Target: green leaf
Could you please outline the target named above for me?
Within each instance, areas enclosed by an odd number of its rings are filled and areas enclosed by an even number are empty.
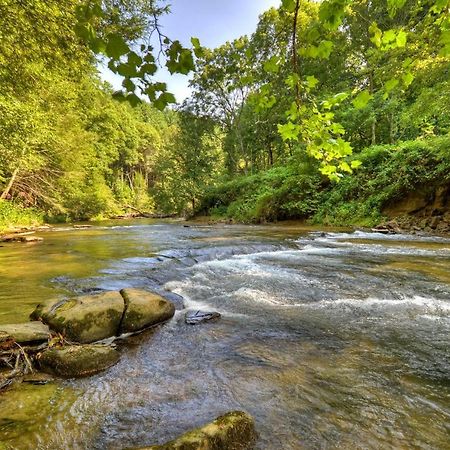
[[[116,60],[118,60],[122,55],[127,54],[130,50],[128,46],[124,40],[123,37],[118,34],[111,34],[108,36],[106,48],[105,50],[107,55],[108,56]]]
[[[394,42],[396,39],[396,34],[394,30],[391,29],[384,32],[382,38],[382,44],[388,44]]]
[[[345,13],[345,9],[350,0],[327,0],[320,3],[319,14],[319,18],[325,28],[332,30],[336,30],[341,24]]]
[[[122,76],[127,77],[135,77],[139,74],[138,73],[135,66],[128,64],[122,63],[117,66],[117,73]]]
[[[306,79],[306,84],[309,89],[314,89],[314,88],[319,82],[319,80],[314,76],[307,76]]]
[[[399,80],[394,78],[392,78],[385,83],[384,88],[384,89],[386,93],[390,93],[392,90],[396,88],[399,83]]]
[[[414,79],[414,75],[410,72],[406,72],[402,77],[402,81],[405,88],[409,87]]]
[[[284,141],[290,140],[294,140],[294,141],[298,140],[298,138],[300,131],[300,126],[291,122],[287,122],[286,124],[279,124],[277,125],[278,129],[278,131]]]
[[[296,1],[294,0],[282,0],[282,5],[281,5],[284,10],[288,12],[294,12],[296,8]]]
[[[104,53],[106,49],[106,43],[103,39],[99,38],[94,38],[89,42],[89,46],[92,51],[97,54]]]
[[[396,39],[396,43],[397,47],[402,48],[406,46],[407,38],[407,33],[402,30],[400,30],[397,34]]]
[[[358,160],[354,160],[352,161],[351,161],[350,165],[352,169],[355,169],[361,166],[362,164],[362,162]]]
[[[150,63],[148,63],[141,66],[139,72],[140,76],[142,77],[145,75],[153,75],[156,73],[157,69],[157,68],[156,64]]]
[[[343,171],[348,173],[352,173],[353,172],[351,168],[347,162],[345,161],[341,161],[339,165],[339,169]]]
[[[345,92],[340,92],[342,93],[335,94],[332,99],[332,103],[335,105],[336,105],[346,100],[349,96],[349,94]]]
[[[352,102],[353,106],[357,109],[361,109],[364,108],[373,97],[368,90],[365,90],[360,92],[357,96]]]
[[[378,48],[381,46],[382,42],[382,32],[379,28],[377,24],[374,22],[370,25],[369,29],[369,33],[373,35],[370,39]]]
[[[157,99],[153,101],[153,105],[158,109],[162,111],[169,103],[176,103],[176,101],[175,96],[171,93],[167,92],[163,92]]]
[[[191,37],[191,42],[194,48],[199,48],[201,47],[200,42],[200,40],[199,39],[195,37]]]
[[[132,94],[128,94],[125,98],[131,106],[135,107],[139,104],[141,103],[141,99],[135,94],[133,93]]]
[[[387,0],[388,8],[389,13],[390,17],[394,17],[399,9],[400,9],[405,5],[406,1],[407,0]]]
[[[143,63],[142,58],[133,51],[130,51],[127,56],[128,65],[139,66]]]
[[[277,73],[279,70],[279,58],[275,55],[270,58],[270,59],[265,61],[263,65],[263,68],[266,73]]]
[[[129,92],[134,92],[136,88],[135,84],[128,78],[125,78],[122,83],[122,86]]]
[[[333,42],[326,40],[320,42],[319,46],[317,48],[317,53],[318,57],[325,59],[328,59],[332,51],[333,47]]]
[[[299,83],[300,79],[298,74],[294,73],[286,77],[285,84],[292,89]]]

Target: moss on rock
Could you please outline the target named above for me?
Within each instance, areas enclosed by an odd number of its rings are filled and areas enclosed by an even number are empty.
[[[253,448],[256,437],[253,418],[246,413],[241,411],[233,411],[219,417],[212,422],[202,427],[190,431],[176,439],[165,444],[142,448],[141,450],[248,450]]]
[[[50,333],[48,326],[39,321],[34,321],[34,322],[15,324],[0,325],[0,335],[9,335],[16,342],[20,344],[25,343],[29,343],[44,342],[48,340]]]
[[[40,318],[54,330],[65,335],[71,340],[82,343],[90,343],[111,337],[117,335],[118,333],[124,310],[124,302],[119,292],[107,292],[99,294],[79,297],[62,302],[56,302],[43,304],[39,305],[32,314],[32,317]]]
[[[122,320],[121,329],[121,333],[135,332],[165,321],[174,316],[175,308],[173,304],[159,295],[139,289],[123,289],[120,292],[125,302],[125,312]]]
[[[38,360],[42,371],[59,376],[68,378],[88,376],[97,373],[106,369],[117,363],[120,357],[119,353],[114,349],[110,347],[97,345],[84,345],[82,346],[70,346],[62,348],[54,348],[47,350],[41,354]]]

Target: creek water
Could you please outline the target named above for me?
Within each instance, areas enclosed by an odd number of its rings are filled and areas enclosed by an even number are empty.
[[[229,410],[245,410],[255,418],[258,435],[257,449],[399,449],[448,449],[450,432],[450,239],[441,238],[310,229],[295,225],[247,226],[213,226],[144,220],[132,222],[110,222],[84,230],[60,228],[42,234],[44,242],[36,244],[5,244],[0,250],[0,323],[26,321],[35,304],[44,299],[128,287],[141,287],[163,293],[180,304],[178,295],[183,297],[185,310],[179,307],[174,318],[164,325],[131,338],[122,345],[120,363],[105,372],[89,378],[57,381],[41,386],[22,384],[0,394],[0,449],[122,449],[162,443]],[[184,323],[185,311],[199,309],[221,312],[220,321],[193,326]]]

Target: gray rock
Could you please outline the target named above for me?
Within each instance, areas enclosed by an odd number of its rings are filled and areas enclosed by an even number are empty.
[[[48,326],[38,320],[33,322],[14,324],[0,325],[0,336],[4,336],[8,335],[16,342],[20,344],[25,343],[33,343],[44,342],[48,340],[50,336],[50,331]],[[2,339],[0,337],[0,342]]]
[[[98,345],[84,345],[80,346],[70,346],[62,348],[54,348],[44,351],[37,360],[42,371],[55,375],[69,378],[89,376],[104,370],[117,363],[120,357],[119,353],[111,347]]]
[[[174,315],[175,311],[174,305],[160,295],[139,289],[130,289],[122,289],[120,292],[125,302],[125,311],[121,325],[121,333],[135,332],[168,320]]]
[[[196,310],[198,311],[188,311],[185,315],[185,322],[188,324],[195,325],[204,322],[210,321],[214,321],[218,320],[221,316],[220,313],[216,312],[212,312],[202,311]]]

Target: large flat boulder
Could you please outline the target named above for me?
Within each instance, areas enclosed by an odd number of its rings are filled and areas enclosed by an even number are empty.
[[[175,314],[175,308],[173,304],[158,294],[153,293],[139,289],[122,289],[120,292],[125,302],[125,311],[121,326],[121,333],[136,332],[148,327],[152,326],[170,319]]]
[[[83,345],[79,346],[70,346],[62,348],[54,348],[47,350],[41,354],[38,361],[41,371],[62,377],[71,378],[89,376],[104,370],[117,363],[120,357],[119,353],[111,347],[98,345]]]
[[[46,342],[50,336],[50,332],[49,327],[45,324],[39,321],[32,322],[15,324],[0,325],[0,336],[4,336],[8,335],[16,342],[20,344],[29,343],[33,343]]]
[[[119,292],[112,291],[94,295],[83,296],[63,301],[52,302],[40,304],[31,315],[32,318],[41,320],[50,326],[50,328],[64,335],[69,339],[76,342],[85,343],[90,343],[114,336],[118,333],[124,310],[124,301]]]
[[[141,450],[241,450],[245,450],[253,448],[256,437],[254,422],[251,416],[244,412],[238,411],[233,411],[217,418],[216,420],[202,427],[190,431],[176,439],[165,444],[142,448]]]

